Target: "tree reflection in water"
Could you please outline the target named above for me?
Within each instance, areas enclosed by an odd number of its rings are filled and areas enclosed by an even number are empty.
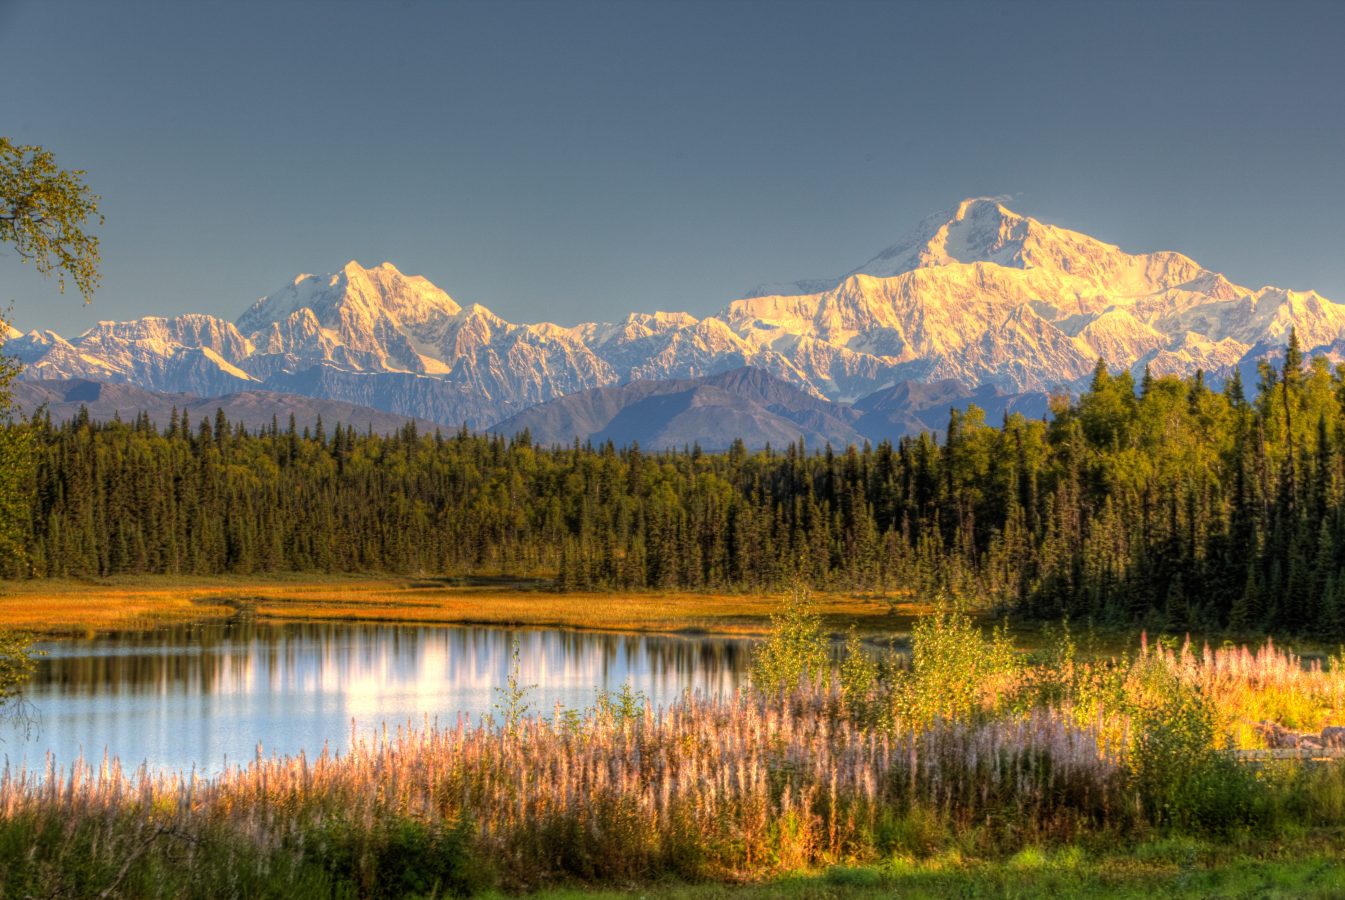
[[[752,641],[746,639],[472,627],[444,627],[359,623],[272,623],[243,619],[50,643],[27,694],[41,718],[30,734],[0,731],[0,753],[11,766],[41,766],[48,751],[63,765],[79,754],[99,759],[105,751],[129,764],[216,772],[225,762],[251,759],[259,741],[267,754],[345,748],[352,727],[365,729],[488,714],[507,673],[512,639],[518,638],[522,652],[521,683],[537,685],[530,698],[533,708],[549,713],[557,702],[578,709],[592,704],[596,689],[616,689],[628,681],[654,704],[666,704],[686,690],[714,693],[731,691],[745,680]]]

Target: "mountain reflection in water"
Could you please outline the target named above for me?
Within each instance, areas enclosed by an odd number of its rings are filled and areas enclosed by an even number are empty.
[[[260,741],[266,755],[345,749],[351,731],[438,721],[450,726],[461,712],[475,718],[490,712],[508,675],[512,640],[519,639],[522,684],[535,686],[527,696],[533,711],[549,715],[558,701],[571,709],[591,706],[598,688],[614,690],[629,682],[657,705],[670,703],[688,689],[709,693],[730,692],[744,680],[752,641],[741,639],[474,627],[445,627],[355,623],[274,623],[239,620],[49,643],[25,695],[37,714],[28,733],[9,725],[0,726],[0,757],[12,766],[43,767],[48,751],[63,766],[80,754],[95,761],[106,752],[126,764],[216,772],[226,763],[248,762]]]

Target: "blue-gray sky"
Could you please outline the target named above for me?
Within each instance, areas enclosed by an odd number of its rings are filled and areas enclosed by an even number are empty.
[[[0,0],[0,134],[47,146],[102,194],[104,285],[88,308],[21,266],[11,252],[0,258],[0,303],[12,300],[15,324],[76,333],[98,319],[197,311],[232,317],[300,272],[330,272],[352,258],[426,275],[461,302],[481,302],[511,320],[574,322],[662,308],[708,314],[756,283],[839,273],[863,261],[925,215],[976,194],[1012,194],[1012,208],[1138,250],[1177,249],[1245,284],[1311,288],[1345,302],[1345,3],[1120,2],[996,3],[313,2],[233,3]]]

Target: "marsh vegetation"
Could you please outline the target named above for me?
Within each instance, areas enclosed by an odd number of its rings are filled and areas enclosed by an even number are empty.
[[[1090,656],[1066,628],[1034,655],[1014,652],[1005,633],[985,633],[963,614],[946,608],[916,626],[909,658],[848,655],[837,668],[823,663],[816,612],[799,596],[785,607],[753,662],[754,685],[719,697],[689,695],[661,706],[632,690],[600,693],[585,709],[529,710],[529,685],[515,676],[489,716],[442,727],[361,736],[344,754],[263,758],[210,779],[124,770],[114,761],[60,771],[8,772],[0,786],[0,891],[10,896],[109,892],[108,896],[432,896],[565,885],[626,887],[665,880],[736,883],[831,869],[831,885],[890,886],[903,870],[932,894],[987,875],[983,865],[1000,862],[1031,880],[1070,864],[1085,874],[1092,854],[1150,847],[1157,841],[1304,849],[1337,879],[1340,859],[1317,837],[1345,827],[1345,769],[1339,761],[1243,761],[1236,752],[1264,740],[1255,725],[1268,717],[1307,730],[1337,721],[1345,702],[1345,675],[1337,660],[1310,664],[1276,647],[1210,649],[1155,642],[1123,656]]]

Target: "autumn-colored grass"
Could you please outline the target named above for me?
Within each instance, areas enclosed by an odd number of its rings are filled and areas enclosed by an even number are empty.
[[[180,589],[82,586],[31,591],[24,582],[24,588],[0,590],[0,629],[28,632],[44,635],[67,635],[143,628],[176,622],[199,621],[230,616],[235,610],[208,591],[204,592]]]
[[[347,755],[261,759],[209,781],[148,773],[123,773],[114,762],[57,772],[15,773],[0,776],[0,825],[38,829],[57,821],[72,839],[38,854],[126,856],[148,841],[157,853],[191,860],[204,842],[216,841],[236,855],[229,868],[243,869],[283,853],[320,872],[351,851],[371,883],[382,876],[378,854],[365,846],[381,834],[412,829],[418,844],[463,827],[470,857],[489,862],[492,880],[507,887],[526,887],[560,879],[624,883],[665,875],[735,880],[872,857],[879,845],[923,852],[949,830],[995,821],[986,840],[1052,841],[1129,817],[1118,760],[1100,751],[1092,735],[1047,712],[979,725],[952,723],[918,732],[882,733],[860,728],[835,715],[836,695],[823,690],[782,702],[745,692],[727,700],[690,699],[671,708],[596,712],[578,720],[561,715],[356,737]],[[59,873],[37,870],[30,856],[0,880],[0,893],[61,886]]]
[[[493,887],[515,890],[557,884],[632,886],[660,880],[747,882],[839,866],[824,884],[862,877],[873,886],[945,886],[932,874],[943,871],[951,891],[978,870],[975,860],[1000,860],[1008,872],[1078,864],[1056,849],[1088,844],[1113,850],[1169,832],[1155,829],[1125,753],[1108,748],[1096,729],[1047,707],[985,720],[936,721],[921,727],[870,728],[851,720],[835,687],[804,690],[785,697],[744,692],[722,699],[689,698],[667,709],[607,703],[583,714],[487,721],[355,737],[348,754],[261,759],[212,779],[121,770],[115,760],[60,771],[6,772],[0,778],[0,896],[441,896]],[[1261,789],[1247,824],[1272,841],[1280,824],[1338,828],[1345,823],[1345,766],[1336,764],[1281,775]],[[1196,831],[1221,828],[1192,820]]]
[[[382,621],[406,623],[518,625],[628,631],[752,634],[765,631],[780,599],[772,594],[712,594],[688,592],[594,593],[556,593],[545,589],[455,584],[447,581],[356,577],[247,579],[155,577],[98,581],[25,581],[0,584],[0,628],[58,635],[132,628],[155,622],[216,618],[245,606],[258,618]],[[924,607],[908,603],[895,606],[886,598],[822,595],[817,599],[826,627],[839,633],[853,623],[866,632],[904,632]]]
[[[1267,694],[1316,722],[1330,718],[1345,685],[1340,668],[1316,669],[1279,650],[1144,648],[1123,658],[1076,660],[1067,632],[1046,656],[1012,654],[1002,631],[987,639],[966,616],[943,611],[916,626],[909,660],[819,670],[785,665],[826,638],[805,599],[794,599],[758,652],[759,672],[795,672],[793,685],[761,682],[729,696],[687,696],[667,708],[653,708],[632,690],[596,697],[593,708],[528,715],[525,690],[511,678],[491,718],[353,736],[348,753],[259,759],[214,777],[122,770],[115,760],[33,771],[0,770],[0,896],[277,897],[443,896],[488,888],[512,891],[561,884],[626,888],[662,881],[745,883],[827,870],[821,887],[860,882],[874,888],[925,887],[938,894],[983,888],[993,896],[1015,885],[1013,872],[1065,871],[1043,883],[1064,892],[1105,887],[1100,871],[1081,883],[1066,871],[1080,866],[1080,848],[1131,848],[1140,863],[1155,839],[1258,840],[1265,846],[1312,829],[1345,829],[1345,762],[1248,767],[1231,752],[1223,729],[1238,710],[1268,708]],[[1297,871],[1295,884],[1312,888],[1321,872]],[[1318,861],[1338,868],[1340,854]]]
[[[1256,726],[1267,721],[1294,731],[1318,732],[1323,726],[1345,724],[1345,668],[1340,657],[1307,660],[1267,640],[1260,648],[1195,646],[1189,641],[1178,647],[1160,645],[1150,650],[1187,683],[1197,688],[1219,713],[1221,726],[1239,746],[1256,747],[1263,739]]]
[[[769,625],[768,617],[779,601],[767,596],[731,596],[684,593],[637,594],[506,592],[487,590],[427,590],[414,588],[373,592],[366,597],[295,599],[268,599],[257,602],[256,614],[271,618],[340,619],[441,623],[542,626],[627,631],[742,633],[762,633]],[[887,602],[836,597],[823,602],[824,616],[840,630],[851,622],[862,622],[870,628],[900,624]]]

